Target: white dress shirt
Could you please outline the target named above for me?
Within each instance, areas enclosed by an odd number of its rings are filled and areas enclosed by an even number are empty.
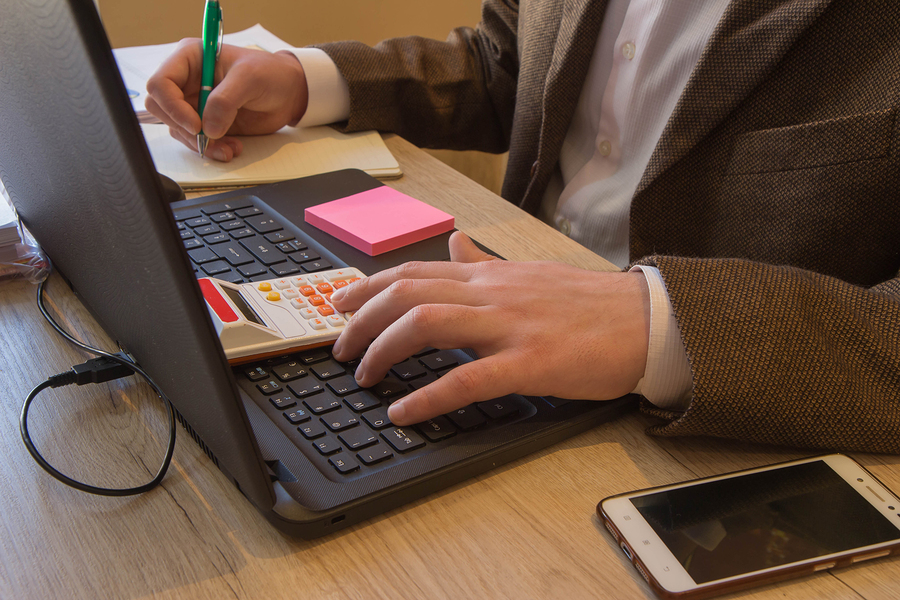
[[[666,124],[708,40],[731,0],[609,0],[581,97],[562,148],[558,168],[544,196],[539,217],[622,268],[628,263],[628,231],[631,199]],[[651,294],[651,326],[646,372],[635,390],[661,408],[682,409],[689,403],[692,381],[690,368],[664,282],[658,270],[652,267],[635,267],[644,273]],[[293,51],[305,69],[310,90],[309,107],[298,125],[309,126],[344,121],[350,113],[348,85],[326,53],[316,49],[298,49]]]

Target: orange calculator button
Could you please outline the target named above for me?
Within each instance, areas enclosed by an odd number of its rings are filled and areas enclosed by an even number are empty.
[[[307,285],[306,285],[299,287],[300,293],[307,297],[311,296],[315,294],[315,291],[313,287]]]
[[[316,308],[320,315],[326,317],[334,314],[334,310],[331,306],[323,305]]]
[[[318,295],[314,295],[309,297],[309,302],[314,306],[320,306],[324,304],[325,304],[325,300],[322,296]]]
[[[343,280],[338,280],[333,283],[333,288],[338,289],[348,286],[349,284],[347,281]]]
[[[358,277],[352,277],[348,279],[347,282],[350,283],[357,281],[361,278]]]
[[[332,286],[328,283],[321,283],[316,286],[316,288],[320,293],[325,294],[333,292],[333,290]]]

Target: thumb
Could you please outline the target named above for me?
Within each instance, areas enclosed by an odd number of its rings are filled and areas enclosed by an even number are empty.
[[[480,262],[490,260],[501,260],[484,252],[477,247],[471,239],[460,231],[455,231],[449,239],[449,249],[452,262],[463,262],[467,263]]]

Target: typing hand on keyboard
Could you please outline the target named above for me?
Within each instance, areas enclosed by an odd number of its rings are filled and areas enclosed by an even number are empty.
[[[382,272],[344,288],[331,297],[337,311],[357,311],[332,350],[337,360],[347,360],[365,353],[356,371],[357,383],[368,387],[382,379],[391,367],[425,346],[440,348],[472,348],[480,358],[462,366],[391,405],[389,415],[396,425],[414,424],[472,403],[512,394],[603,400],[617,398],[632,391],[645,371],[649,333],[649,293],[642,273],[593,272],[558,263],[499,261],[477,249],[467,237],[457,232],[449,239],[452,262],[410,263]]]

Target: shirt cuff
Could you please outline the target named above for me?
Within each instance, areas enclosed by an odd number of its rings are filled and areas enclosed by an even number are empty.
[[[294,54],[300,62],[306,76],[309,98],[306,112],[296,125],[300,127],[309,127],[340,122],[348,119],[350,112],[350,98],[348,84],[332,59],[323,51],[317,48],[299,48],[284,51]]]
[[[685,410],[690,403],[692,388],[692,374],[669,297],[661,275],[657,268],[648,266],[634,266],[631,271],[639,270],[643,272],[649,288],[651,304],[651,320],[647,362],[644,376],[639,382],[633,393],[641,394],[657,407],[669,410]]]

